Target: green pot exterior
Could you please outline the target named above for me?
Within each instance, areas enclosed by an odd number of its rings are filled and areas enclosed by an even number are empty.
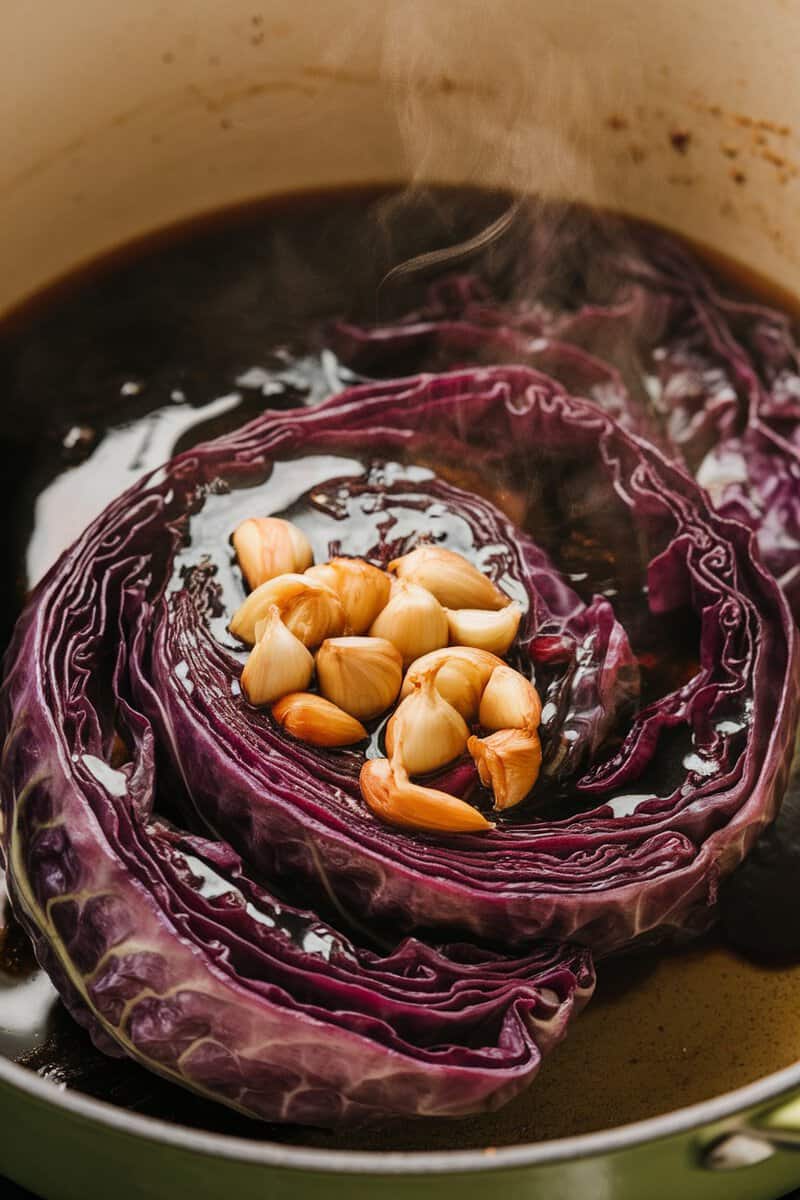
[[[53,1087],[52,1102],[0,1080],[0,1171],[47,1200],[257,1200],[403,1200],[486,1200],[487,1193],[501,1195],[504,1200],[691,1200],[773,1200],[800,1184],[800,1151],[781,1149],[761,1164],[717,1173],[701,1167],[698,1149],[732,1123],[699,1131],[694,1130],[590,1157],[503,1168],[501,1161],[485,1170],[399,1174],[381,1172],[379,1157],[374,1170],[359,1173],[320,1171],[238,1160],[177,1145],[108,1125],[100,1119],[71,1111],[59,1104],[59,1092]]]

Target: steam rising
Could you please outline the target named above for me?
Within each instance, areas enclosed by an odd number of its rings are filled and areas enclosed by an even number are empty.
[[[515,294],[531,299],[541,287],[529,249],[545,197],[596,203],[604,193],[594,135],[599,111],[624,103],[624,86],[604,75],[597,43],[633,36],[614,29],[596,29],[583,47],[564,35],[551,8],[540,13],[538,24],[531,21],[531,5],[517,0],[488,7],[477,0],[446,7],[423,0],[392,0],[383,7],[384,27],[378,68],[402,147],[406,185],[381,202],[373,213],[380,260],[389,265],[376,294],[378,317],[395,307],[397,286],[433,273],[464,266],[502,242],[500,251],[507,259],[512,253],[527,260],[527,279],[519,272],[514,285]],[[481,227],[455,229],[430,188],[433,183],[503,190],[507,198]],[[362,63],[375,24],[372,11],[370,20],[355,18],[328,47],[325,66],[345,72]],[[430,225],[430,243],[421,253],[405,254],[398,229],[421,218]],[[558,240],[562,245],[571,231],[558,228]]]

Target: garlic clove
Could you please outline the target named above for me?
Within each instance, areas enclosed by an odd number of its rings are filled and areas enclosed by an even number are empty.
[[[282,622],[278,606],[272,605],[261,623],[260,635],[245,664],[241,678],[242,687],[250,703],[258,706],[272,703],[290,692],[302,691],[307,688],[313,675],[314,659],[306,648]]]
[[[372,759],[365,762],[360,773],[360,785],[363,798],[373,813],[387,823],[407,829],[442,833],[479,832],[491,830],[494,826],[477,809],[448,793],[412,783],[403,768],[392,764],[386,759]]]
[[[456,709],[467,722],[477,720],[481,696],[491,674],[495,667],[505,665],[499,657],[486,651],[466,646],[453,646],[431,652],[414,661],[408,669],[401,693],[402,699],[411,693],[428,673],[433,672],[436,689],[443,698]]]
[[[264,518],[248,518],[237,527],[231,537],[240,567],[249,588],[253,589],[273,578],[289,572],[302,572],[313,563],[313,552],[307,537],[298,527],[280,518],[268,517]]]
[[[520,606],[513,601],[500,610],[470,609],[446,609],[451,643],[478,648],[499,655],[505,655],[516,636],[522,614]]]
[[[402,701],[389,721],[386,731],[386,751],[394,763],[400,762],[409,775],[422,775],[438,769],[459,756],[466,747],[469,731],[463,717],[440,694],[435,685],[435,677],[432,672]]]
[[[364,635],[388,602],[391,589],[391,577],[384,571],[361,559],[338,557],[327,563],[309,568],[306,572],[306,576],[328,587],[338,595],[344,609],[348,630],[355,635]]]
[[[321,747],[339,747],[351,745],[363,740],[369,735],[359,721],[323,697],[312,693],[304,692],[292,692],[282,697],[272,708],[272,716],[291,735],[304,742]]]
[[[393,643],[400,652],[404,666],[427,652],[446,646],[448,639],[448,627],[446,614],[439,602],[429,591],[414,584],[394,581],[390,599],[371,626],[369,632],[370,636],[384,638]]]
[[[402,679],[402,661],[399,651],[387,640],[375,637],[353,637],[328,638],[317,652],[316,663],[319,686],[324,697],[346,712],[360,720],[369,720],[381,714],[393,704],[399,692]]]
[[[537,691],[533,684],[521,674],[503,663],[494,669],[483,692],[480,704],[478,718],[481,725],[489,730],[516,729],[535,730],[539,725],[541,713],[541,702]]]
[[[343,632],[346,622],[344,611],[338,597],[327,589],[321,589],[319,594],[310,594],[296,600],[289,606],[284,619],[285,623],[304,645],[310,648],[316,648],[327,638],[336,636]]]
[[[256,640],[258,623],[263,619],[272,605],[277,606],[284,624],[307,646],[313,647],[320,644],[326,637],[338,636],[345,627],[345,613],[338,596],[328,588],[303,574],[288,573],[267,581],[251,592],[234,615],[229,626],[230,631],[241,640],[252,644]]]
[[[443,606],[454,609],[472,608],[496,610],[505,607],[509,602],[509,597],[462,555],[438,546],[424,545],[389,563],[388,569],[396,574],[398,578],[425,588],[432,593]]]
[[[476,765],[482,783],[494,792],[495,810],[503,810],[519,804],[530,792],[538,777],[542,756],[540,741],[537,733],[521,729],[503,729],[484,738],[473,736],[468,740],[468,750]]]

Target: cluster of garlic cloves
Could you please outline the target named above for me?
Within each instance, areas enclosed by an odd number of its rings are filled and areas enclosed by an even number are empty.
[[[483,785],[492,790],[497,811],[519,804],[534,786],[542,759],[538,731],[541,705],[534,685],[503,661],[517,634],[522,614],[519,606],[459,553],[425,544],[390,563],[387,572],[362,559],[338,557],[314,566],[312,548],[302,531],[280,518],[251,518],[239,524],[232,538],[243,575],[251,590],[230,622],[230,632],[252,647],[241,677],[244,694],[256,706],[270,705],[275,722],[289,734],[311,745],[330,748],[357,745],[369,736],[363,723],[382,716],[401,698],[384,731],[387,757],[365,761],[360,778],[362,795],[369,808],[384,820],[406,828],[443,832],[483,831],[494,827],[476,808],[455,796],[414,781],[470,753]],[[319,692],[309,690],[315,675]],[[484,736],[470,732],[477,724]]]

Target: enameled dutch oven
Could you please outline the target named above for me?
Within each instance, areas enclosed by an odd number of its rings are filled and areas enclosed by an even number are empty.
[[[342,184],[443,182],[505,185],[532,193],[573,197],[656,220],[768,278],[788,295],[800,294],[800,7],[785,0],[729,0],[724,3],[545,0],[339,0],[137,0],[136,4],[67,0],[43,7],[11,1],[4,6],[0,50],[0,102],[4,132],[0,174],[0,313],[79,263],[151,229],[253,197]],[[688,956],[588,1010],[578,1042],[555,1055],[537,1104],[565,1110],[534,1127],[514,1115],[430,1135],[432,1149],[409,1152],[280,1144],[208,1133],[146,1118],[69,1091],[0,1057],[0,1171],[53,1200],[255,1197],[483,1197],[494,1189],[506,1199],[719,1197],[767,1200],[800,1184],[800,973],[797,967],[769,973],[721,953],[715,961]],[[679,1008],[682,1022],[658,1055],[648,1040],[662,1013]],[[662,1093],[656,1081],[666,1053],[671,1057],[671,1086]],[[616,1103],[607,1103],[602,1081],[617,1071]]]

